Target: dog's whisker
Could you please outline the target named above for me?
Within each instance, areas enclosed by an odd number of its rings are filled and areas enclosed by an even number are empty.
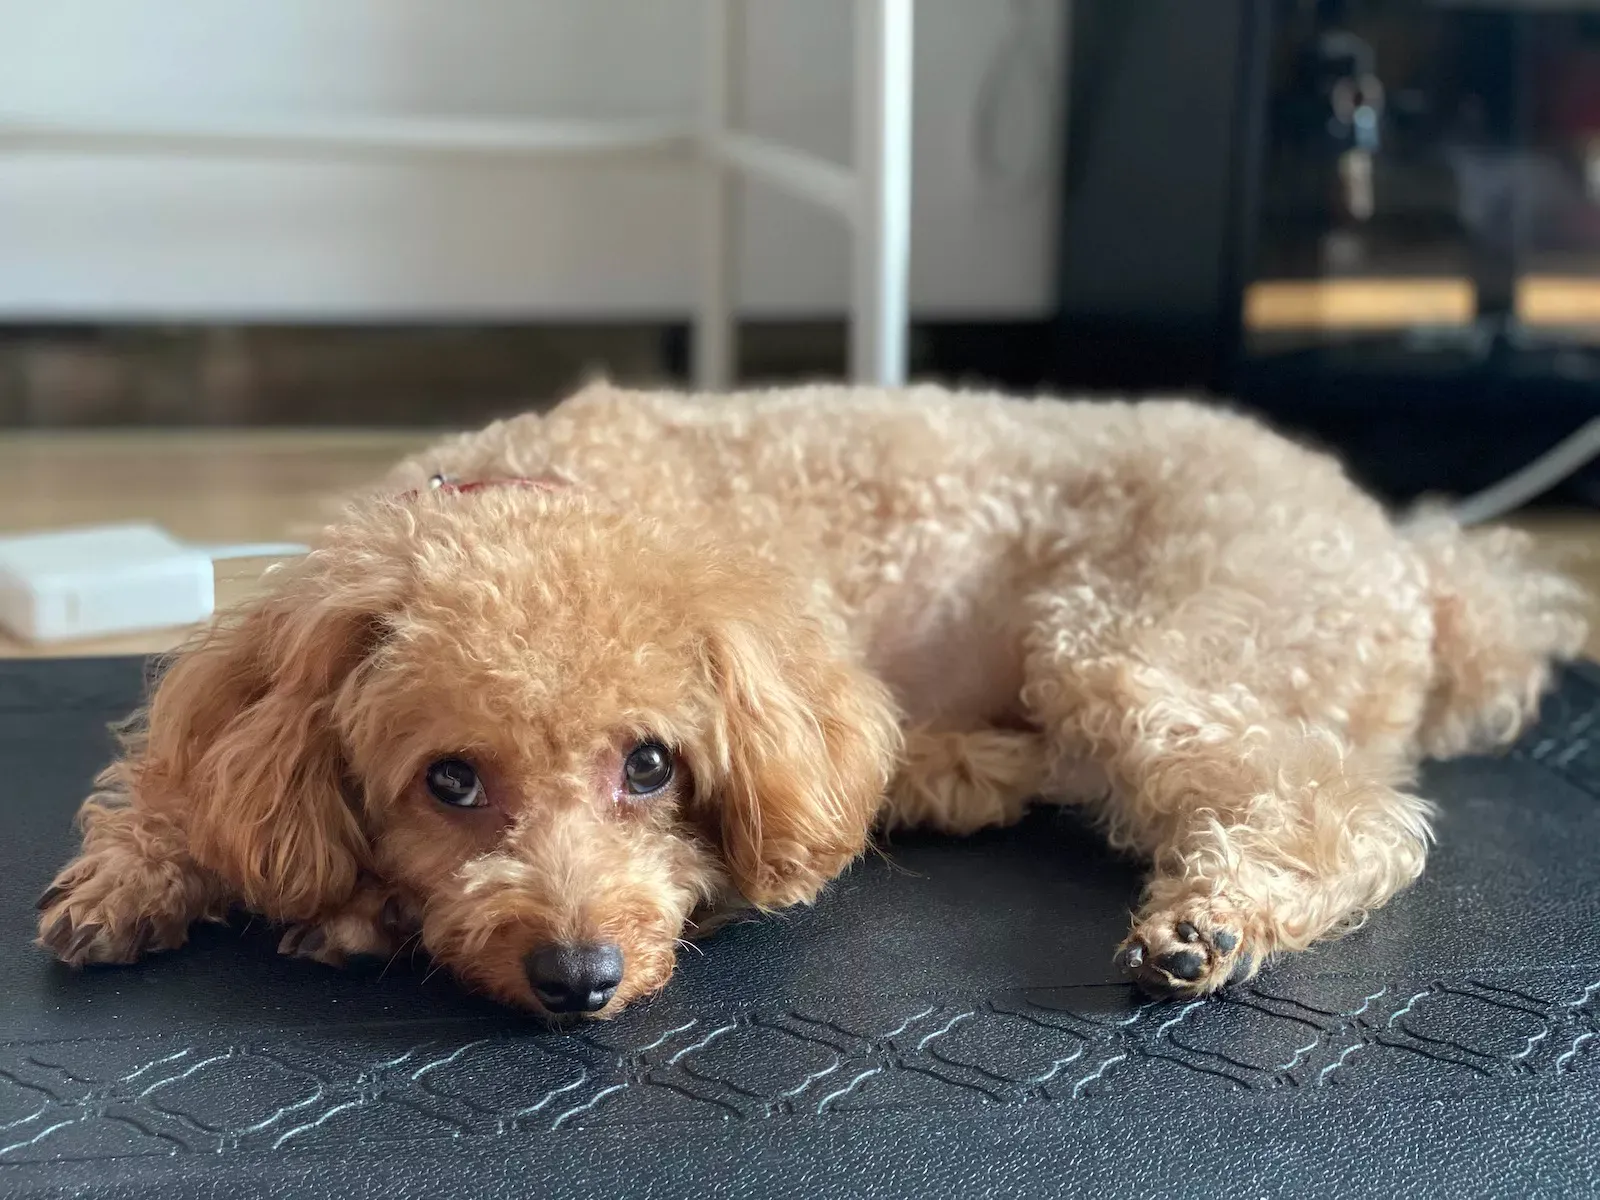
[[[411,945],[413,958],[417,947],[420,943],[420,931],[409,936],[401,942],[385,964],[378,977],[379,982],[386,976],[389,970],[406,950]]]

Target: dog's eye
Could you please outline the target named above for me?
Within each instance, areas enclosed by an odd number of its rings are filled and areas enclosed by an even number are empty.
[[[625,788],[628,794],[639,796],[648,795],[659,791],[669,783],[673,776],[673,758],[671,752],[660,743],[651,741],[638,744],[625,759],[623,771]]]
[[[432,795],[442,803],[459,808],[481,808],[487,803],[482,784],[475,770],[470,764],[459,758],[447,758],[436,761],[429,765],[425,773],[426,786]]]

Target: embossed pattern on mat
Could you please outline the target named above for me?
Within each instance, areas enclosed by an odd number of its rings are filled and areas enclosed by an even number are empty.
[[[815,909],[730,928],[687,957],[666,994],[615,1021],[561,1036],[462,993],[418,961],[365,977],[275,958],[272,930],[249,924],[201,931],[192,947],[125,970],[65,971],[28,946],[32,898],[71,847],[70,814],[110,746],[102,726],[137,700],[140,664],[110,660],[0,666],[0,863],[0,1194],[430,1194],[446,1191],[574,1196],[646,1189],[652,1195],[926,1195],[940,1193],[1206,1194],[1222,1183],[1269,1192],[1541,1195],[1589,1190],[1600,1158],[1600,671],[1569,672],[1539,726],[1507,757],[1432,768],[1423,789],[1441,802],[1440,844],[1425,880],[1357,932],[1209,1002],[1144,1003],[1113,977],[1108,962],[1138,879],[1065,814],[1043,811],[1018,828],[966,840],[907,839],[848,874]]]

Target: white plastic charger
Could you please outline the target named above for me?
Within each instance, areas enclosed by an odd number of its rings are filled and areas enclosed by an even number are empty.
[[[212,556],[206,550],[186,545],[152,524],[127,523],[0,538],[0,623],[17,636],[36,643],[176,627],[202,621],[212,614],[215,600]]]

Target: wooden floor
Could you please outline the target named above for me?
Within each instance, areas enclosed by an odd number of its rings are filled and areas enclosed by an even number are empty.
[[[400,457],[434,440],[438,434],[363,431],[350,433],[253,431],[223,433],[15,434],[0,438],[0,532],[24,532],[103,522],[149,520],[187,541],[231,544],[306,540],[321,524],[333,496],[372,481]],[[148,653],[172,648],[188,630],[167,631],[33,647],[0,634],[0,657]],[[217,602],[221,608],[251,593],[271,560],[238,559],[217,564]]]
[[[16,434],[0,439],[0,532],[31,531],[91,523],[139,519],[153,521],[188,541],[233,543],[306,539],[320,524],[331,496],[371,481],[396,459],[433,439],[437,434],[390,432],[233,432],[229,433],[153,432],[120,434]],[[1560,562],[1600,595],[1600,516],[1538,516],[1527,521],[1547,556]],[[0,657],[145,653],[167,650],[184,636],[185,630],[168,631],[33,648],[0,635]],[[251,593],[269,561],[235,559],[218,565],[218,606],[225,606]],[[1600,657],[1599,628],[1588,646],[1592,656]]]

